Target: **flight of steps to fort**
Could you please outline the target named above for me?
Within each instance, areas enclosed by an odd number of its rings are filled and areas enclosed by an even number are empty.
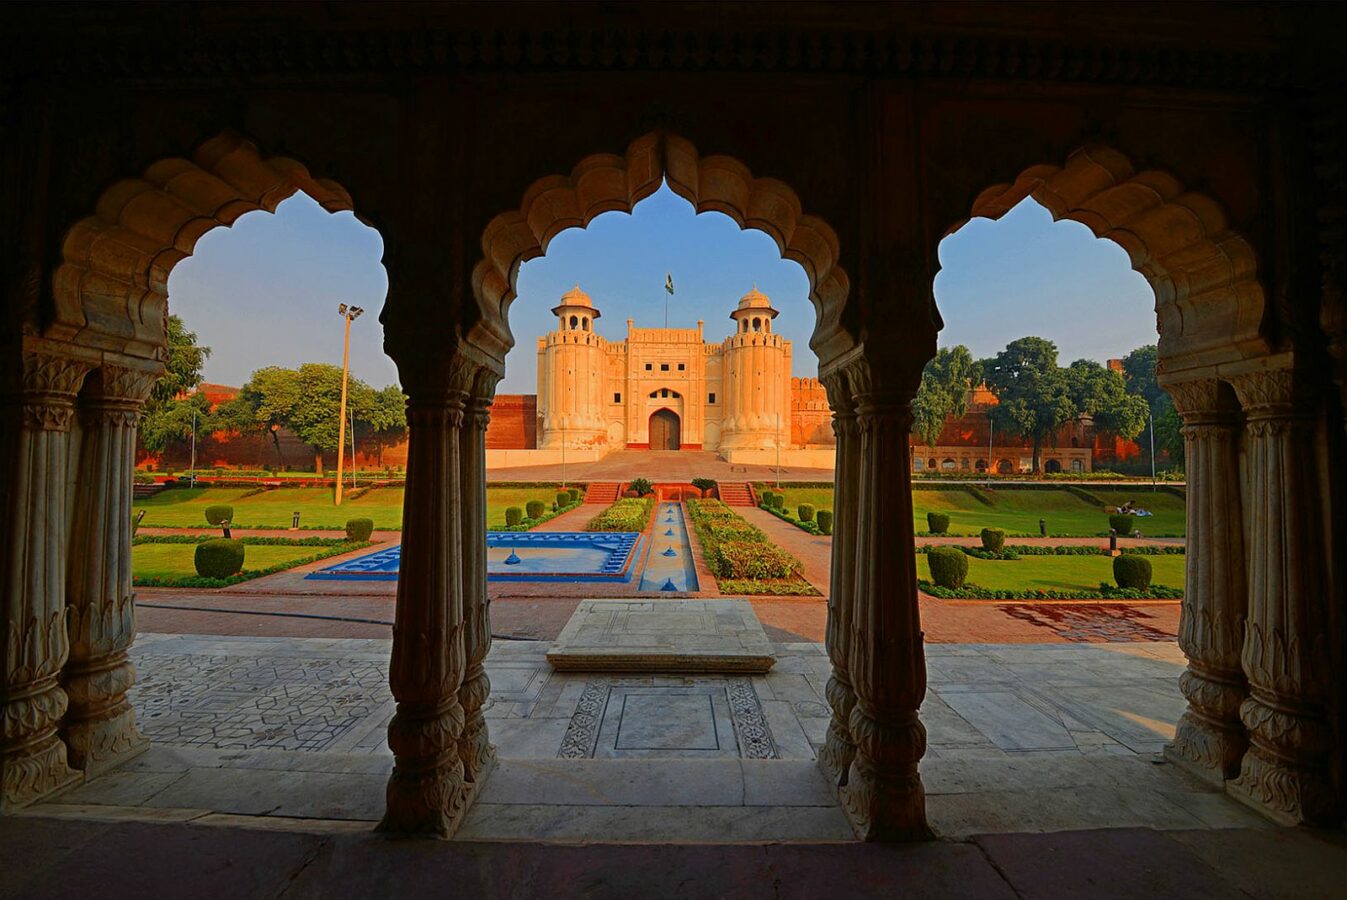
[[[753,506],[754,502],[749,486],[745,483],[732,483],[720,482],[718,486],[719,498],[728,506]]]
[[[611,504],[618,499],[620,486],[618,483],[594,482],[589,484],[583,501],[588,504]]]

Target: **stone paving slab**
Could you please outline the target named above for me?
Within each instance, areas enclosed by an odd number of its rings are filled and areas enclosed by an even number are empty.
[[[653,600],[649,601],[589,600],[582,601],[546,655],[547,659],[557,671],[614,672],[655,672],[766,673],[776,661],[771,645],[752,607],[746,600]]]

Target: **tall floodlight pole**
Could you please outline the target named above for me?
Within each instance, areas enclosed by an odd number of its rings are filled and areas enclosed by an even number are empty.
[[[344,346],[339,423],[338,455],[335,494],[335,505],[340,505],[342,501],[342,487],[346,422],[347,388],[349,365],[349,348],[351,323],[363,313],[363,309],[343,303],[339,305],[339,314],[344,318]]]
[[[1149,417],[1150,447],[1153,492],[1155,488],[1157,480],[1156,471],[1154,422],[1153,410],[1151,410]]]
[[[779,413],[777,417],[776,430],[776,477],[775,488],[779,491],[781,487],[780,480],[780,474],[781,460],[780,456],[781,448],[781,437],[780,418]]]
[[[566,470],[566,442],[564,424],[560,424],[561,438],[561,466],[562,482],[561,487],[564,491],[567,487]]]
[[[994,453],[993,448],[994,423],[989,414],[988,418],[989,430],[989,443],[987,473],[986,486],[990,487]]]
[[[191,451],[190,466],[191,472],[190,481],[191,487],[195,488],[196,476],[196,443],[197,421],[197,410],[193,407],[192,433],[191,436]]]
[[[668,329],[668,298],[674,295],[674,288],[671,273],[666,273],[666,278],[664,303],[665,317],[664,327]]]
[[[350,432],[351,467],[352,489],[354,490],[356,486],[356,449],[353,411],[347,415],[347,422]]]

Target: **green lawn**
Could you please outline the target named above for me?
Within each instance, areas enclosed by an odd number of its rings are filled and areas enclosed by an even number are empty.
[[[205,507],[217,504],[233,505],[235,511],[233,525],[240,528],[257,527],[289,528],[294,511],[300,511],[300,527],[341,529],[349,518],[366,517],[373,519],[376,530],[401,528],[404,491],[402,487],[376,488],[354,499],[345,499],[340,508],[334,505],[332,488],[280,488],[246,496],[247,488],[200,488],[171,489],[134,502],[134,508],[146,510],[144,526],[206,527]],[[529,499],[542,499],[549,511],[557,493],[556,489],[487,488],[487,513],[488,527],[505,525],[505,508],[512,506],[523,508]]]
[[[1071,589],[1098,590],[1101,582],[1113,584],[1112,556],[1065,556],[1026,556],[1016,560],[991,561],[970,557],[966,583],[993,590],[1056,590]],[[1146,557],[1152,564],[1154,585],[1182,588],[1184,584],[1184,555],[1156,555]],[[931,580],[929,563],[923,558],[918,565],[919,578]]]
[[[928,531],[927,512],[947,513],[950,517],[950,534],[975,536],[984,528],[1001,528],[1009,534],[1039,534],[1039,518],[1046,520],[1049,534],[1092,535],[1107,532],[1109,524],[1103,508],[1065,490],[994,490],[987,492],[994,500],[994,505],[988,506],[966,491],[921,489],[918,485],[913,489],[914,525],[917,532]],[[1138,519],[1138,527],[1146,536],[1185,535],[1185,503],[1182,498],[1164,493],[1090,490],[1087,484],[1085,488],[1107,505],[1117,506],[1130,499],[1156,515]],[[832,509],[834,491],[830,488],[783,488],[786,509],[793,514],[800,503],[811,503],[819,509]]]
[[[194,565],[195,544],[147,544],[135,545],[132,550],[133,576],[137,578],[161,578],[188,577],[197,575]],[[312,556],[326,548],[307,546],[266,546],[250,545],[245,547],[244,570],[258,570]]]

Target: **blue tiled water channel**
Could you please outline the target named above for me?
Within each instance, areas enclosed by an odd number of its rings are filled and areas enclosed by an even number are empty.
[[[487,532],[488,581],[630,582],[640,567],[640,558],[645,547],[640,534],[632,533],[541,532]],[[317,580],[397,580],[400,561],[400,547],[392,547],[310,573],[306,578]]]
[[[662,502],[657,511],[650,545],[638,589],[642,591],[693,592],[698,590],[698,582],[685,520],[681,504],[674,502]]]

